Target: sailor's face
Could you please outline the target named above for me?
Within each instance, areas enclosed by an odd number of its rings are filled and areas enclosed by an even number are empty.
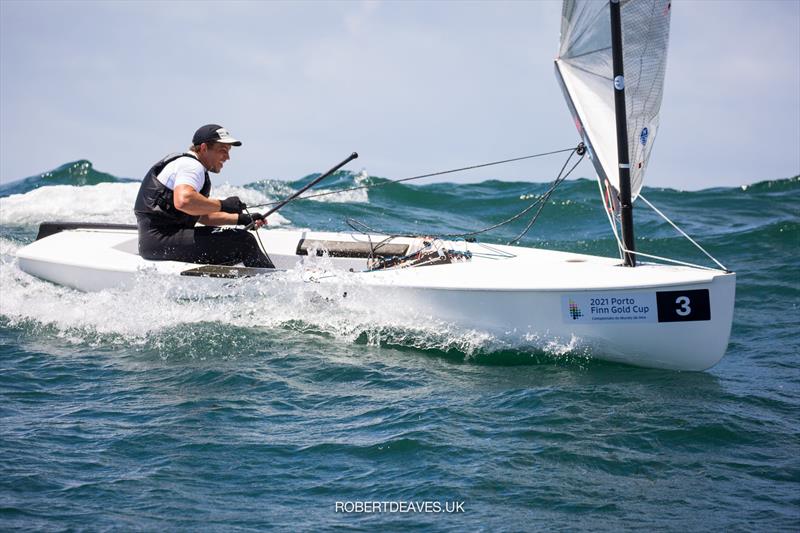
[[[210,172],[216,173],[220,172],[225,162],[230,159],[229,154],[232,145],[220,143],[213,143],[209,145],[206,145],[205,156],[203,163]]]

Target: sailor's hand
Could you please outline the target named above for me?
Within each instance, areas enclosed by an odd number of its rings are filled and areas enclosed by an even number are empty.
[[[238,196],[232,196],[219,201],[221,205],[220,211],[230,213],[241,213],[246,208],[246,204],[241,201]]]
[[[266,224],[266,218],[261,213],[255,212],[248,213],[239,213],[238,218],[237,224],[247,226],[249,230],[253,227],[258,228],[265,224]]]

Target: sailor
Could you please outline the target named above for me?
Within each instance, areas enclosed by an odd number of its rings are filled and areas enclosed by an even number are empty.
[[[232,146],[242,146],[241,142],[231,136],[226,129],[216,124],[208,124],[198,129],[193,136],[192,145],[186,153],[168,155],[152,167],[143,180],[134,207],[138,227],[140,256],[150,260],[170,260],[206,264],[232,265],[243,262],[246,267],[275,268],[268,256],[263,253],[253,235],[245,229],[223,228],[219,226],[255,224],[256,229],[267,222],[260,213],[245,213],[246,206],[236,195],[221,200],[210,198],[211,183],[208,172],[219,173],[227,160]],[[197,221],[204,225],[196,227]]]

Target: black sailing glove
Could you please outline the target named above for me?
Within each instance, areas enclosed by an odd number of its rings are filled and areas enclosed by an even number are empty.
[[[240,201],[239,196],[231,196],[220,201],[221,203],[221,207],[220,211],[230,213],[240,213],[246,208],[246,204]]]
[[[256,221],[264,219],[264,215],[260,213],[256,212],[252,212],[248,214],[244,213],[239,213],[237,224],[242,225],[248,226]]]

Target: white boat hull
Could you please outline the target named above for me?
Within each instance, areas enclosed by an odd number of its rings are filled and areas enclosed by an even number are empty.
[[[258,235],[278,269],[295,269],[299,263],[309,266],[301,283],[314,284],[341,299],[342,305],[389,306],[397,313],[488,333],[503,338],[526,340],[531,344],[559,343],[596,358],[640,366],[693,371],[704,370],[716,364],[725,354],[731,329],[735,290],[735,273],[676,266],[644,265],[634,268],[620,267],[618,259],[517,247],[458,242],[442,243],[445,248],[471,253],[471,259],[448,264],[367,271],[367,259],[356,250],[381,241],[385,236],[261,229]],[[185,276],[207,275],[228,277],[275,272],[231,267],[210,267],[171,261],[147,261],[138,256],[136,230],[97,228],[63,230],[35,241],[17,252],[20,269],[36,277],[84,291],[97,291],[134,285],[142,274]],[[421,245],[420,239],[398,238],[390,241],[413,249]],[[313,261],[306,254],[328,250],[333,256]],[[340,245],[350,251],[335,250]]]

